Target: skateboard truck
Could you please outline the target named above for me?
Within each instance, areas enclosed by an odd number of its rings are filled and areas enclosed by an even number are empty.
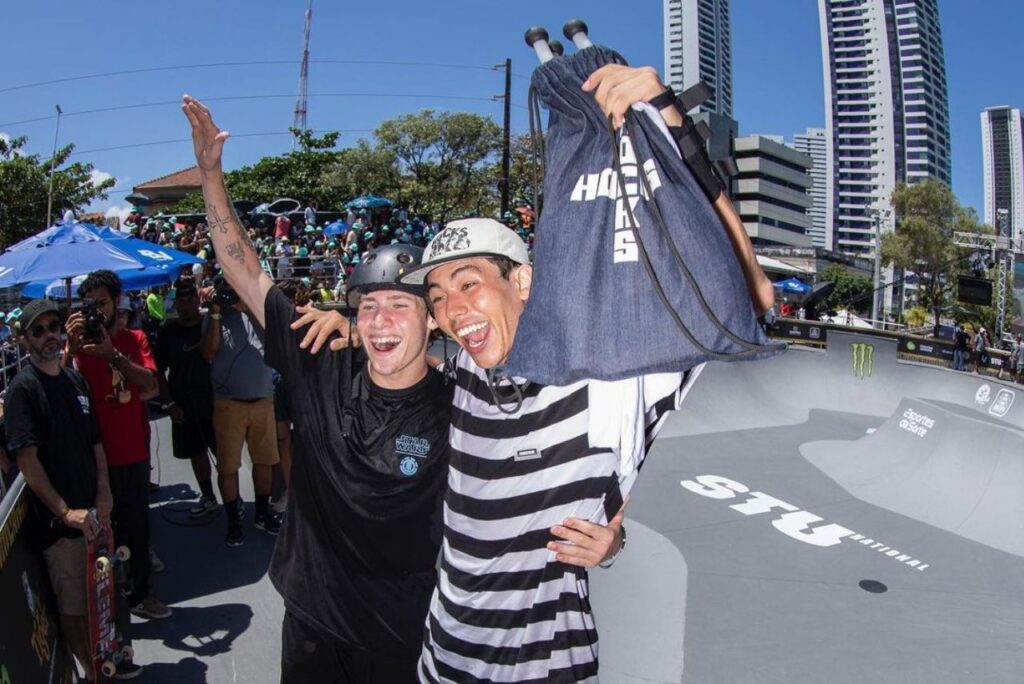
[[[555,56],[548,42],[549,36],[548,32],[542,27],[538,26],[534,26],[527,30],[524,37],[526,42],[536,53],[541,63],[545,63],[551,60]]]
[[[566,38],[574,43],[577,49],[581,50],[594,46],[588,36],[588,28],[586,23],[579,19],[572,19],[563,24],[563,34]]]

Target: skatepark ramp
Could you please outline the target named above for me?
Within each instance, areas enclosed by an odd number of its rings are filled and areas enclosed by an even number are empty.
[[[1018,385],[897,359],[895,340],[830,330],[826,350],[795,349],[765,362],[708,365],[679,412],[671,416],[651,451],[626,512],[630,544],[613,569],[591,572],[592,599],[601,637],[601,682],[774,682],[793,684],[885,682],[1024,682],[1024,470],[1024,417]]]
[[[955,411],[924,400],[904,399],[892,416],[871,434],[854,441],[823,441],[804,444],[800,449],[803,456],[858,499],[1001,550],[1024,557],[1024,434],[981,416]]]

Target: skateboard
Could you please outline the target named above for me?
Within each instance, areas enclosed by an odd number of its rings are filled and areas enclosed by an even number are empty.
[[[93,673],[96,680],[112,678],[119,663],[134,656],[131,647],[121,644],[122,636],[118,631],[115,620],[115,571],[117,564],[127,561],[130,556],[128,548],[124,546],[114,548],[112,528],[108,525],[102,527],[94,540],[86,542],[86,579],[89,640],[93,656]],[[90,514],[96,517],[93,509]]]

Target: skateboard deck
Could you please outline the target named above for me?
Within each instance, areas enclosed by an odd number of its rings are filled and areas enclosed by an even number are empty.
[[[122,635],[117,631],[115,603],[115,569],[117,564],[126,561],[130,555],[127,547],[114,548],[112,528],[108,525],[102,528],[95,539],[86,542],[86,573],[89,640],[93,656],[93,674],[97,682],[112,678],[119,662],[132,657],[131,647],[121,645]]]

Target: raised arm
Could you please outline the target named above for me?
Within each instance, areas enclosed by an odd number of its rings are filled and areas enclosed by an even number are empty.
[[[264,301],[273,281],[261,268],[256,251],[240,221],[227,193],[222,167],[222,151],[229,134],[216,126],[208,109],[192,97],[184,95],[182,108],[191,124],[194,149],[201,177],[210,235],[218,261],[228,282],[237,293],[261,327],[265,327]]]
[[[597,101],[607,115],[611,115],[616,126],[622,125],[626,111],[634,104],[646,102],[666,91],[656,71],[650,67],[635,68],[612,64],[604,66],[593,73],[583,85],[584,91],[593,92]],[[755,312],[758,316],[770,308],[774,300],[773,286],[757,262],[752,244],[733,204],[723,191],[712,203],[740,263]],[[669,127],[678,127],[684,124],[683,114],[674,104],[660,109],[661,116]]]

